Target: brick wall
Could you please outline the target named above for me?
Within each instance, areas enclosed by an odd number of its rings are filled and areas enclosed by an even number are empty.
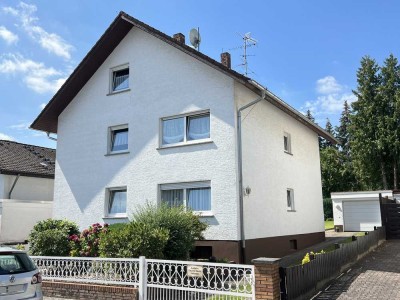
[[[279,263],[280,259],[272,258],[259,258],[252,260],[255,267],[255,279],[256,299],[259,300],[267,299],[270,300],[280,300],[280,284],[279,267]]]
[[[90,299],[105,300],[109,299],[126,300],[136,300],[138,291],[136,288],[130,287],[111,286],[105,285],[86,284],[78,283],[54,282],[47,281],[43,281],[42,288],[44,296],[51,297],[65,298],[80,299]]]

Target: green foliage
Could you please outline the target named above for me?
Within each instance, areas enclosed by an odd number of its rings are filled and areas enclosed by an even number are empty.
[[[137,222],[147,224],[155,228],[164,228],[168,230],[169,234],[169,238],[166,246],[163,252],[165,259],[184,260],[189,257],[189,252],[193,249],[195,241],[203,238],[203,232],[207,229],[208,225],[201,221],[199,216],[195,215],[192,211],[187,211],[182,207],[173,207],[171,208],[165,205],[158,207],[152,204],[148,204],[139,209],[134,215],[134,220]]]
[[[324,198],[323,200],[324,218],[326,220],[333,218],[332,201],[330,198]]]
[[[302,260],[302,265],[303,265],[310,262],[311,260],[311,256],[314,255],[314,257],[317,255],[325,254],[325,252],[326,251],[322,250],[319,252],[315,252],[315,254],[312,250],[310,253],[306,253],[306,254]]]
[[[110,226],[109,230],[102,232],[100,236],[99,252],[101,257],[134,257],[145,256],[149,258],[164,258],[163,252],[168,241],[169,235],[168,230],[141,222],[133,221],[127,224]]]
[[[65,220],[48,219],[39,222],[35,225],[29,236],[29,241],[30,253],[33,255],[56,256],[65,256],[69,255],[70,249],[70,245],[68,239],[69,235],[78,234],[79,232],[78,227],[75,223]]]
[[[100,233],[106,233],[107,231],[108,224],[104,224],[103,226],[98,223],[95,224],[91,225],[88,229],[84,229],[79,236],[75,234],[70,236],[69,236],[71,252],[70,253],[71,256],[91,257],[95,257],[99,256],[99,251]]]

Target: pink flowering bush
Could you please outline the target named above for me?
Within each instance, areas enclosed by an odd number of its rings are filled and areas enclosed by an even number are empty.
[[[69,242],[71,247],[70,256],[93,257],[98,257],[99,255],[100,234],[105,234],[108,230],[108,223],[103,225],[96,223],[83,230],[80,235],[74,234],[69,237]]]

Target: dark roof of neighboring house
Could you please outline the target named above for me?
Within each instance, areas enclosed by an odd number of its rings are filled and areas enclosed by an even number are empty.
[[[11,141],[0,140],[0,174],[17,175],[35,177],[54,178],[55,166],[56,150],[39,146],[24,144]]]
[[[266,89],[253,80],[227,67],[204,54],[188,46],[177,41],[171,37],[148,25],[130,16],[124,12],[120,12],[115,19],[74,71],[34,121],[31,126],[31,128],[47,132],[57,133],[58,117],[69,104],[116,47],[134,26],[160,39],[176,48],[231,77],[240,82],[257,94],[261,95],[261,90]],[[290,115],[323,137],[335,143],[338,142],[330,134],[316,124],[309,120],[302,114],[269,91],[266,96],[266,100]]]

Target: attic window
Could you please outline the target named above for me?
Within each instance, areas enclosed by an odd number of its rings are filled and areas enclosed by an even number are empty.
[[[110,83],[111,91],[109,92],[113,93],[122,91],[130,89],[129,88],[129,65],[125,65],[117,67],[116,67],[112,69],[111,70],[110,78],[111,84]]]

